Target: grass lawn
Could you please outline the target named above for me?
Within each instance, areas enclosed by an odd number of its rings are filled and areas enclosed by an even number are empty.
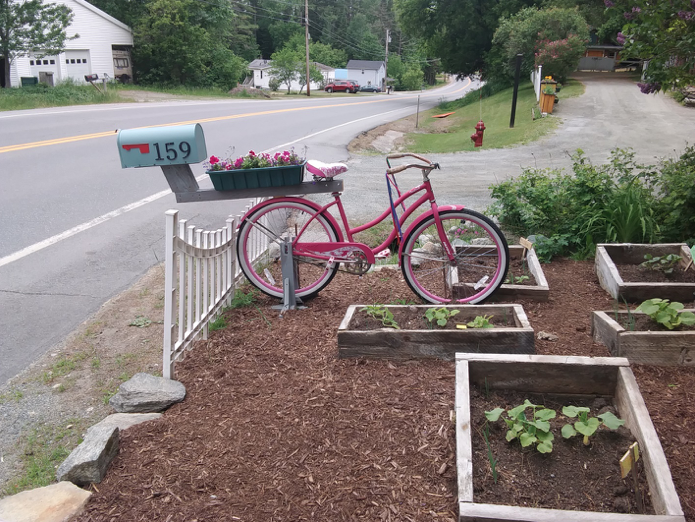
[[[525,144],[539,139],[555,129],[558,123],[557,118],[551,117],[541,118],[532,84],[526,83],[519,87],[514,128],[509,128],[513,91],[511,87],[487,98],[455,108],[443,109],[439,107],[420,114],[418,131],[406,135],[406,146],[409,151],[424,153],[443,153],[476,150],[470,136],[475,132],[476,123],[482,118],[486,128],[484,135],[484,148],[501,148],[519,144]],[[584,92],[584,86],[579,82],[571,80],[557,93],[561,103],[562,99],[580,95]],[[452,111],[455,113],[442,119],[433,118],[434,115]],[[453,102],[447,105],[464,105]]]

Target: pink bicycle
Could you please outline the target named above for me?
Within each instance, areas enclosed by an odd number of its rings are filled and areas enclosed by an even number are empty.
[[[295,295],[303,299],[313,297],[331,281],[341,266],[347,272],[358,275],[366,273],[378,258],[390,255],[389,244],[395,252],[405,279],[412,290],[427,303],[478,303],[489,297],[505,279],[509,260],[508,246],[504,235],[492,221],[481,214],[456,205],[437,205],[429,178],[430,173],[440,166],[417,154],[392,154],[387,157],[386,179],[391,205],[377,219],[352,229],[349,225],[339,192],[332,193],[333,200],[324,206],[302,197],[283,197],[270,199],[250,208],[239,225],[237,250],[240,266],[249,281],[264,293],[279,298],[283,297],[282,278],[277,247],[287,238],[291,239],[296,278]],[[354,235],[378,225],[390,215],[393,221],[393,230],[383,243],[373,248],[354,240]],[[306,168],[318,180],[329,180],[348,169],[343,165],[308,161]],[[421,168],[423,179],[421,184],[402,194],[395,180],[395,174],[409,168]],[[415,158],[419,162],[392,167],[390,160],[407,156]],[[430,207],[417,216],[412,213],[426,203]],[[404,202],[420,192],[424,193],[406,207]],[[271,246],[259,256],[259,244]],[[339,221],[330,213],[337,208]]]

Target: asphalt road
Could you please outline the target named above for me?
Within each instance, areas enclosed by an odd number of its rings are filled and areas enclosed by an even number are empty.
[[[432,106],[442,99],[460,97],[471,84],[467,81],[420,93],[318,97],[277,101],[237,100],[123,104],[58,108],[0,113],[0,300],[0,386],[62,340],[110,298],[134,283],[146,270],[163,258],[164,212],[172,207],[180,210],[180,217],[206,229],[222,227],[228,215],[239,213],[247,202],[229,201],[177,205],[159,168],[121,169],[116,146],[116,129],[200,122],[205,132],[208,155],[237,156],[252,150],[269,151],[291,147],[324,161],[348,160],[347,143],[360,132],[414,113],[419,96],[421,110]],[[212,187],[208,179],[200,180],[201,189]],[[203,175],[202,164],[193,167],[195,175]]]

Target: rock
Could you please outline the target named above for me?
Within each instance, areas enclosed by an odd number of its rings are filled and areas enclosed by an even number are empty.
[[[626,497],[622,496],[614,499],[614,510],[619,513],[629,513],[630,509],[630,500]]]
[[[107,417],[87,430],[87,433],[94,429],[104,427],[117,427],[121,431],[125,430],[137,424],[159,419],[162,415],[161,413],[116,413]]]
[[[426,252],[421,248],[415,248],[417,249],[413,249],[411,257],[411,264],[413,267],[417,267],[421,265],[422,260],[425,256],[424,255]]]
[[[537,335],[538,340],[556,341],[560,338],[556,335],[551,333],[540,331]]]
[[[117,427],[109,426],[95,427],[88,431],[83,442],[76,448],[60,466],[56,474],[58,481],[69,481],[80,486],[101,482],[110,463],[117,454],[119,445],[119,431]]]
[[[494,243],[491,239],[484,237],[480,237],[482,238],[475,238],[471,240],[471,244],[474,245],[490,245]]]
[[[441,246],[432,242],[427,242],[422,248],[423,251],[429,254],[435,255],[439,255],[441,252]]]
[[[70,482],[60,482],[45,487],[24,491],[14,495],[0,499],[0,519],[4,522],[63,522],[80,513],[92,493],[79,488]]]
[[[180,382],[150,375],[145,373],[138,373],[119,387],[119,392],[110,399],[109,403],[117,412],[126,413],[137,413],[158,412],[163,410],[175,403],[183,401],[186,393],[185,387]]]
[[[614,488],[613,496],[616,497],[622,496],[628,493],[629,489],[624,484]]]

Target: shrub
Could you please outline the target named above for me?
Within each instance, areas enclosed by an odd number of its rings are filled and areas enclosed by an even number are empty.
[[[652,193],[653,172],[649,168],[635,163],[633,152],[615,148],[611,155],[610,162],[598,167],[588,162],[580,149],[573,156],[573,176],[558,170],[525,169],[520,177],[490,187],[492,198],[497,200],[488,211],[498,218],[505,231],[524,236],[536,235],[537,254],[546,262],[554,255],[572,255],[583,258],[593,255],[596,242],[653,242],[659,235],[658,216],[653,210],[655,199]]]
[[[686,148],[678,160],[671,159],[661,162],[660,171],[657,175],[657,183],[659,190],[659,202],[657,212],[663,217],[661,227],[664,241],[686,241],[692,245],[695,241],[695,145]]]

